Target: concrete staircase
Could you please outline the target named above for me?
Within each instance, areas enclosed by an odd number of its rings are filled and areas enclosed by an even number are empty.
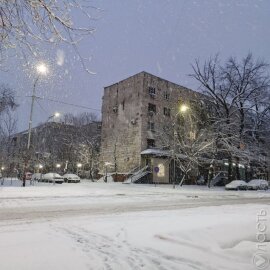
[[[142,168],[137,168],[137,170],[132,173],[130,177],[123,182],[124,184],[128,184],[135,183],[142,179],[145,176],[150,173],[149,168],[150,167],[146,166]]]

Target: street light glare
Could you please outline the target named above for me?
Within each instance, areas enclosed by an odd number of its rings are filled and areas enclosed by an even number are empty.
[[[59,112],[55,112],[54,115],[54,117],[60,117],[60,113]]]
[[[186,105],[184,104],[180,106],[180,112],[184,113],[185,112],[190,108]]]
[[[41,74],[46,75],[48,71],[48,67],[43,63],[39,63],[41,64],[38,64],[36,68],[38,73]]]

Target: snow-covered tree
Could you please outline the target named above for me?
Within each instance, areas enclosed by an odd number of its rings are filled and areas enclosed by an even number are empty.
[[[11,159],[12,151],[11,147],[12,141],[12,135],[15,133],[17,125],[17,120],[15,115],[14,112],[17,106],[15,99],[14,93],[8,86],[2,85],[0,87],[0,163],[6,163],[4,164],[10,163]]]
[[[260,155],[264,146],[257,143],[262,134],[262,124],[269,115],[269,93],[270,79],[268,71],[268,64],[261,60],[255,60],[250,53],[241,61],[231,57],[223,64],[220,61],[218,55],[206,61],[201,66],[197,59],[193,67],[193,73],[191,76],[200,83],[200,87],[204,94],[210,97],[215,116],[216,128],[215,132],[218,133],[216,144],[217,149],[224,158],[228,158],[229,164],[228,170],[229,180],[232,178],[232,171],[233,159],[238,163],[240,159],[244,160],[248,163],[254,160],[258,160],[258,155]],[[239,177],[239,170],[237,165],[237,177]]]
[[[91,5],[88,0],[53,0],[49,1],[41,0],[23,0],[19,1],[7,0],[0,0],[0,50],[2,58],[5,54],[6,50],[17,49],[24,55],[29,52],[35,56],[39,54],[40,46],[41,43],[43,47],[45,44],[52,45],[62,43],[66,43],[74,48],[84,64],[83,58],[80,56],[77,45],[85,36],[92,34],[94,30],[90,25],[93,18],[91,12],[98,9],[92,6]],[[74,18],[74,16],[80,16],[80,20],[81,26]]]

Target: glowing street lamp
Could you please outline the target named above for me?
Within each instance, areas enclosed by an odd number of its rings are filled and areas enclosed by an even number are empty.
[[[82,164],[80,163],[78,163],[77,166],[77,170],[76,174],[78,174],[78,171],[81,167],[82,169]]]
[[[185,113],[189,108],[187,105],[183,104],[180,106],[180,111],[181,113]]]
[[[56,164],[56,168],[58,168],[58,170],[61,166],[61,164]]]
[[[49,122],[49,120],[54,118],[58,118],[62,115],[58,112],[55,112],[54,114],[48,117],[47,122]]]
[[[175,126],[176,122],[175,124],[176,120],[173,124],[173,161],[174,165],[173,174],[173,187],[175,190],[176,180],[176,138],[177,134]],[[186,104],[182,104],[179,108],[179,110],[176,115],[176,116],[181,113],[186,113],[189,109],[189,108]]]
[[[32,127],[32,121],[33,113],[34,103],[36,96],[35,97],[36,90],[36,86],[39,79],[41,75],[46,75],[48,72],[48,67],[44,64],[46,63],[41,63],[36,66],[37,75],[38,74],[33,86],[32,97],[31,107],[29,120],[28,137],[27,150],[31,149],[30,148],[31,135]]]
[[[60,117],[60,113],[59,112],[55,112],[54,117]]]
[[[36,66],[36,70],[38,74],[46,75],[48,72],[48,68],[45,63],[40,63]]]
[[[77,165],[78,168],[81,168],[82,166],[81,162],[80,164],[79,162]]]

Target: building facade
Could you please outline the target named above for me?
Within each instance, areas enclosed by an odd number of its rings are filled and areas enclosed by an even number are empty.
[[[169,178],[170,162],[168,158],[170,155],[171,141],[166,141],[166,135],[164,132],[164,126],[170,124],[169,132],[173,133],[172,123],[174,118],[178,111],[179,105],[182,104],[204,98],[206,97],[199,93],[145,72],[142,72],[105,88],[104,93],[102,107],[102,127],[101,138],[100,171],[102,175],[105,169],[118,175],[116,180],[120,180],[138,168],[142,168],[147,165],[151,165],[151,169],[156,168],[153,177],[158,177],[157,182],[168,182]]]

